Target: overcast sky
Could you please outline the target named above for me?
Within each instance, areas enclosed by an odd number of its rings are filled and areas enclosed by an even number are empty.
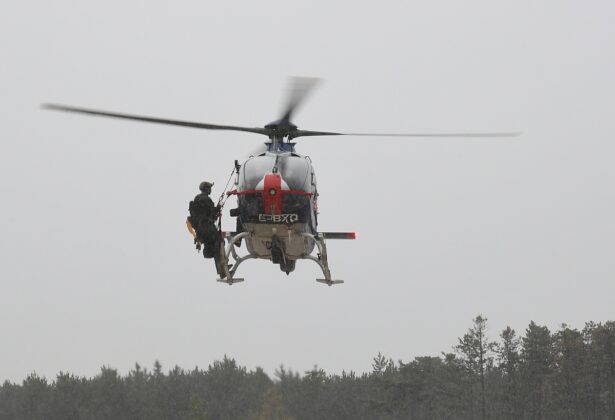
[[[531,319],[555,329],[563,322],[582,329],[584,322],[615,319],[615,165],[615,47],[615,4],[611,1],[492,1],[342,2],[318,1],[202,2],[115,1],[93,2],[59,0],[5,4],[0,20],[0,379],[19,381],[33,370],[52,379],[60,370],[90,376],[106,364],[126,372],[136,362],[149,366],[158,358],[165,368],[204,366],[226,354],[251,368],[261,366],[272,374],[279,363],[302,372],[317,364],[329,371],[370,370],[371,358],[379,352],[397,360],[449,351],[477,314],[487,315],[492,338],[508,325],[522,333]],[[331,288],[313,281],[322,275],[315,264],[301,260],[290,277],[267,261],[248,261],[239,269],[246,282],[230,287],[216,282],[213,263],[197,255],[185,226],[188,205],[202,179],[216,182],[213,193],[217,199],[236,159],[245,159],[262,141],[261,136],[179,128],[42,111],[38,103],[51,102],[214,123],[261,126],[279,117],[287,75],[319,76],[325,80],[294,118],[300,129],[395,132],[458,131],[523,131],[519,139],[439,139],[413,140],[348,137],[299,139],[298,151],[312,156],[319,181],[320,229],[359,232],[358,241],[328,242],[332,275],[347,282]],[[226,210],[224,225],[231,229],[234,222]]]

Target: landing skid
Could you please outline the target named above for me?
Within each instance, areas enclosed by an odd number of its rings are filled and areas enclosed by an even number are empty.
[[[332,280],[328,281],[325,279],[316,279],[317,282],[326,284],[329,286],[331,286],[335,284],[340,284],[344,283],[344,280]]]
[[[228,242],[226,248],[224,248],[224,242],[221,243],[221,247],[222,257],[220,263],[224,275],[217,279],[218,282],[226,283],[230,286],[236,283],[243,282],[245,278],[235,278],[234,275],[240,264],[246,260],[257,258],[257,256],[251,254],[241,257],[237,254],[234,244],[244,238],[250,235],[248,232],[243,232],[233,235],[229,233],[224,234]],[[235,262],[232,266],[229,263],[229,258],[231,254]]]
[[[317,236],[307,233],[301,233],[302,236],[309,238],[314,241],[318,249],[318,258],[311,255],[306,256],[305,258],[314,261],[321,269],[325,278],[323,279],[316,279],[317,282],[323,283],[331,286],[335,284],[340,284],[345,282],[342,280],[333,280],[331,277],[330,270],[328,264],[328,257],[325,239],[324,235],[320,234]]]
[[[243,282],[244,280],[244,278],[233,278],[229,279],[217,279],[217,282],[225,283],[229,285],[230,286],[236,283]]]
[[[223,242],[221,245],[221,250],[222,256],[219,264],[224,276],[220,276],[216,281],[230,285],[236,283],[243,282],[245,278],[236,278],[234,276],[239,266],[245,261],[249,259],[255,259],[259,257],[253,254],[249,254],[240,257],[237,253],[235,243],[249,236],[249,232],[243,232],[236,234],[225,232],[224,237],[227,241],[226,249]],[[304,258],[315,262],[321,269],[325,279],[316,279],[317,282],[330,285],[345,283],[343,280],[332,280],[328,264],[327,251],[325,239],[325,234],[314,235],[307,233],[300,233],[301,236],[308,238],[314,242],[318,249],[318,253],[317,257],[307,254]],[[233,266],[229,265],[231,255],[234,261]]]

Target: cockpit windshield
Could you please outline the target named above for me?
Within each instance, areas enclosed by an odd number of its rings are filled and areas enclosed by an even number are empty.
[[[277,143],[277,150],[273,150],[273,142],[268,142],[270,143],[266,143],[267,147],[267,150],[270,152],[280,151],[285,152],[295,152],[295,147],[296,143],[292,142],[281,142]]]

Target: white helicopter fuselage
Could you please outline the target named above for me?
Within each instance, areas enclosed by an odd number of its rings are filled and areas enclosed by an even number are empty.
[[[252,156],[238,168],[235,189],[227,194],[238,196],[238,207],[230,211],[231,215],[237,218],[237,232],[223,232],[227,245],[221,252],[223,276],[217,280],[230,285],[244,280],[235,276],[238,266],[248,259],[267,259],[279,265],[280,269],[288,274],[295,269],[296,261],[301,259],[310,260],[318,265],[323,272],[324,278],[316,280],[330,286],[344,281],[332,279],[328,263],[326,239],[355,239],[356,235],[352,232],[317,232],[318,198],[316,178],[311,159],[295,152],[293,142],[285,143],[267,143],[268,151]],[[240,256],[237,250],[244,239],[248,254]],[[312,255],[316,248],[316,255]]]
[[[247,251],[257,258],[270,259],[277,263],[281,259],[287,262],[304,258],[312,253],[315,243],[308,235],[317,235],[317,189],[315,173],[310,158],[291,151],[268,151],[251,157],[239,168],[235,193],[238,197],[238,230],[249,233],[245,238]],[[285,263],[286,268],[294,269],[294,264]]]

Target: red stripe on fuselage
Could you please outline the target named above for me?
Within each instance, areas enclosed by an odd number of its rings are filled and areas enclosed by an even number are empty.
[[[281,214],[282,210],[282,201],[281,176],[278,174],[266,174],[264,180],[263,198],[264,204],[264,214]]]
[[[233,190],[226,193],[227,196],[236,195],[263,194],[264,190],[250,189],[252,190],[243,190],[241,191]],[[297,195],[311,197],[314,195],[310,192],[306,192],[302,190],[282,190],[282,195]]]

